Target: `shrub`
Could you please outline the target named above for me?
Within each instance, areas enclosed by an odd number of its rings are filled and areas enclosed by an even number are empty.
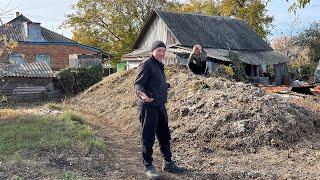
[[[308,76],[310,75],[314,75],[315,70],[316,68],[316,64],[314,63],[311,63],[302,65],[296,64],[292,64],[288,66],[288,70],[290,78],[296,80],[301,80],[305,81],[308,80]]]
[[[70,94],[76,94],[83,91],[84,90],[98,82],[102,80],[103,74],[103,69],[101,65],[97,65],[89,68],[81,67],[76,69],[72,68],[62,69],[64,70],[60,71],[57,77],[60,83],[60,87],[59,88],[63,90],[65,93]]]
[[[235,73],[234,72],[232,68],[232,67],[224,65],[220,65],[219,64],[218,69],[217,71],[219,75],[223,76],[230,77],[234,76]]]

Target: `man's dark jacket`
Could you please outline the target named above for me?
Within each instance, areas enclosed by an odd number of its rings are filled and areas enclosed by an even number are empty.
[[[154,101],[150,102],[151,103],[144,102],[139,97],[137,103],[138,107],[141,107],[145,105],[148,106],[164,106],[167,101],[167,97],[168,89],[170,85],[166,82],[166,77],[164,72],[164,68],[162,63],[158,61],[152,56],[146,60],[141,63],[138,68],[137,73],[138,74],[134,84],[135,90],[144,92],[150,98],[154,98]]]

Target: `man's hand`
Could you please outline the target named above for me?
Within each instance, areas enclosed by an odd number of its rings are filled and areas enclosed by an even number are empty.
[[[141,99],[145,102],[149,102],[147,103],[154,101],[154,98],[149,98],[144,92],[140,91],[138,91],[138,94]]]

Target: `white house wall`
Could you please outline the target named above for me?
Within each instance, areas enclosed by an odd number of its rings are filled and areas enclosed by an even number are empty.
[[[150,26],[148,30],[145,34],[144,37],[138,47],[139,48],[144,49],[150,48],[151,45],[154,41],[159,40],[163,41],[166,45],[175,44],[176,42],[172,34],[169,30],[167,26],[162,19],[159,18],[159,16],[157,16]]]
[[[139,66],[139,64],[143,61],[127,61],[127,62],[126,66],[127,64],[126,68],[127,70],[135,68]]]

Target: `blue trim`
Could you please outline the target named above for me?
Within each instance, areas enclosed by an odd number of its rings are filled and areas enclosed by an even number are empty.
[[[99,53],[103,53],[101,52],[103,51],[97,48],[86,45],[80,44],[81,43],[71,42],[38,42],[22,41],[18,41],[19,44],[32,44],[49,45],[62,45],[75,46],[79,46],[83,48],[85,48]]]

